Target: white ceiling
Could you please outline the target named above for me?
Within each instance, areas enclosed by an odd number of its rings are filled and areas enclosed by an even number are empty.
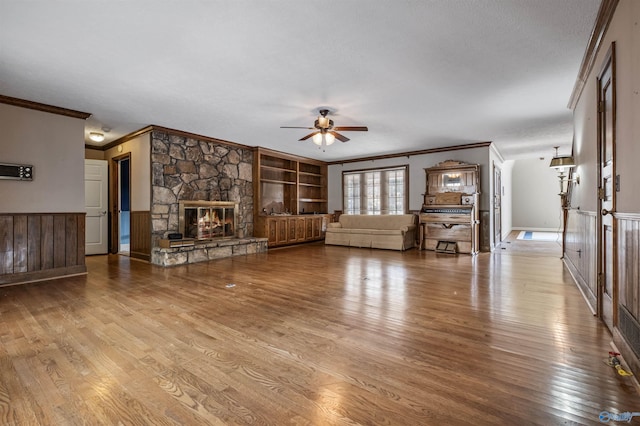
[[[571,150],[572,114],[567,105],[597,12],[600,0],[237,0],[215,1],[0,0],[0,94],[91,113],[86,132],[110,128],[105,143],[152,124],[253,146],[257,145],[328,161],[493,140],[506,159],[549,156],[557,144],[565,154]],[[322,152],[311,141],[297,142],[308,130],[280,129],[280,126],[311,126],[320,106],[330,107],[336,126],[367,125],[370,132],[343,132],[351,141],[332,145]]]

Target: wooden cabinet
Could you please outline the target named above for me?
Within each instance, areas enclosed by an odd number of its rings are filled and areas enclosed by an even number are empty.
[[[307,213],[327,213],[327,204],[326,165],[315,164],[304,162],[298,162],[298,191],[299,195],[298,202],[298,213],[302,214]]]
[[[327,213],[327,167],[325,163],[320,161],[279,153],[261,148],[256,148],[254,162],[254,211],[255,215],[284,214],[322,214]]]
[[[327,213],[327,168],[326,163],[260,148],[255,148],[254,155],[254,235],[258,237],[268,237],[269,246],[283,245],[318,240],[324,238],[324,230],[329,220]]]
[[[330,220],[330,215],[325,214],[323,215],[307,215],[273,216],[259,216],[256,221],[255,226],[255,232],[257,236],[264,236],[268,238],[268,243],[269,247],[281,246],[286,245],[320,240],[324,239],[327,224]]]

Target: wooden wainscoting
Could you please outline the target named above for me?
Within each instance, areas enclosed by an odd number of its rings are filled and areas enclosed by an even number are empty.
[[[593,312],[597,312],[597,242],[596,213],[585,211],[572,209],[568,211],[566,227],[566,238],[564,258],[565,263],[570,270]]]
[[[491,246],[490,218],[490,211],[486,210],[479,210],[480,220],[480,246],[479,248],[481,252],[490,252],[492,247]]]
[[[614,215],[617,220],[618,239],[617,244],[619,299],[619,304],[625,307],[636,319],[640,319],[640,214],[621,214],[617,213]]]
[[[640,371],[640,214],[636,213],[631,214],[615,213],[614,217],[617,223],[617,277],[619,302],[618,313],[618,323],[614,329],[614,341],[627,362],[636,373]]]
[[[60,277],[77,274],[86,273],[85,258],[85,213],[26,213],[24,214],[0,214],[0,286],[19,283]]]
[[[151,218],[150,211],[131,211],[130,220],[131,221],[130,226],[130,256],[132,257],[150,261],[151,255]]]

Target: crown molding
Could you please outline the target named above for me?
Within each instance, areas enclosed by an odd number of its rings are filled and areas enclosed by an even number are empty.
[[[235,147],[249,149],[253,149],[254,147],[228,141],[216,138],[200,135],[184,131],[164,127],[155,125],[150,125],[131,133],[130,133],[107,144],[101,146],[85,144],[85,148],[89,149],[105,151],[138,137],[146,133],[157,131],[166,133],[172,135],[183,137]]]
[[[0,95],[0,103],[6,104],[19,107],[41,111],[80,119],[87,119],[92,114],[59,107],[40,103],[12,97]]]
[[[482,142],[460,145],[427,149],[407,152],[366,157],[357,158],[327,162],[328,165],[337,165],[358,162],[379,160],[391,158],[408,157],[412,156],[445,152],[470,149],[489,147],[493,144],[489,141],[487,142]]]
[[[590,73],[593,69],[598,52],[601,47],[607,30],[612,19],[617,6],[620,0],[603,0],[601,4],[583,57],[576,81],[567,106],[569,109],[574,110],[580,97]]]

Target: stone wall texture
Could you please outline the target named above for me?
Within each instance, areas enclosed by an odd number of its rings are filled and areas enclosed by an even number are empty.
[[[208,261],[228,257],[255,254],[267,252],[268,248],[267,238],[241,238],[237,239],[223,239],[215,241],[199,242],[192,246],[176,248],[162,248],[156,247],[152,249],[152,263],[156,265],[167,267]]]
[[[190,138],[155,130],[152,134],[151,147],[152,187],[151,211],[152,227],[152,247],[158,247],[158,240],[164,238],[170,233],[179,232],[178,202],[183,200],[232,201],[239,204],[237,234],[237,238],[253,237],[253,177],[252,173],[253,151],[250,149]]]

